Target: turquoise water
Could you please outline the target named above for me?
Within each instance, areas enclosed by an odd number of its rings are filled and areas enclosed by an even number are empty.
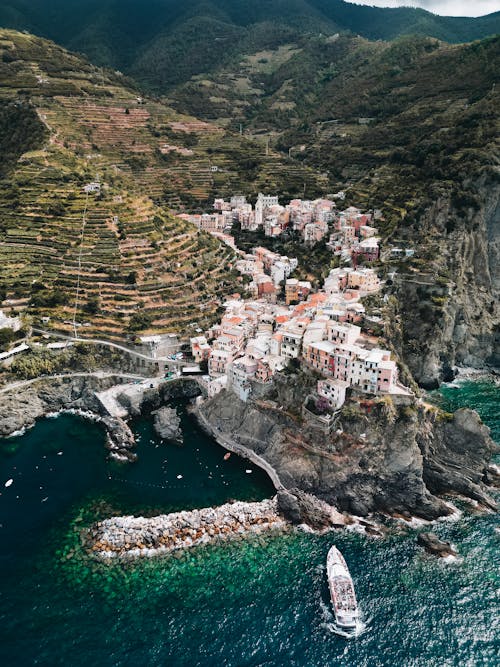
[[[103,435],[99,427],[68,416],[43,421],[24,436],[2,442],[0,461],[1,584],[0,605],[0,665],[42,665],[281,666],[328,667],[332,666],[429,667],[498,665],[500,656],[497,517],[465,514],[458,521],[438,523],[436,532],[456,544],[463,561],[448,565],[424,555],[416,545],[412,530],[377,540],[346,532],[334,535],[349,564],[361,604],[365,628],[358,638],[347,641],[332,632],[324,563],[333,536],[292,535],[246,540],[219,547],[198,548],[172,557],[121,565],[100,565],[84,557],[79,547],[79,531],[94,515],[105,516],[117,512],[155,512],[222,502],[230,498],[258,499],[273,493],[268,481],[257,470],[235,457],[224,463],[221,450],[184,415],[185,447],[158,443],[147,420],[137,422],[139,463],[123,466],[106,462],[103,450]],[[444,389],[444,400],[456,407],[463,404],[475,406],[499,438],[498,388],[485,382]],[[11,477],[15,481],[7,490],[2,484]]]

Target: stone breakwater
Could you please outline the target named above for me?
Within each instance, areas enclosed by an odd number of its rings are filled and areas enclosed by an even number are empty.
[[[186,548],[228,540],[250,534],[256,535],[271,531],[285,531],[290,525],[278,511],[277,497],[260,502],[237,502],[225,504],[219,507],[180,512],[148,518],[128,516],[110,518],[95,524],[89,529],[85,538],[86,545],[90,552],[100,559],[150,557]]]

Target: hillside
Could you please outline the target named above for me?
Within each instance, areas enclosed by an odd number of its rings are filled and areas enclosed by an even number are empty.
[[[387,9],[356,5],[338,0],[188,0],[180,3],[176,0],[101,0],[6,0],[0,8],[0,26],[30,31],[49,38],[71,49],[85,53],[95,63],[121,69],[152,89],[163,91],[188,80],[192,75],[216,71],[221,65],[233,63],[246,55],[292,42],[306,35],[332,35],[338,32],[359,35],[372,40],[391,40],[405,34],[427,35],[449,42],[462,42],[474,40],[500,32],[500,13],[474,19],[437,16],[422,10],[409,8]]]
[[[285,161],[273,152],[266,156],[264,148],[209,124],[179,114],[160,103],[138,97],[137,91],[120,75],[104,71],[42,39],[3,29],[0,33],[0,145],[2,149],[0,189],[0,295],[22,307],[28,303],[31,314],[50,317],[52,326],[70,331],[78,287],[77,322],[89,324],[80,331],[87,336],[101,334],[111,337],[140,330],[182,331],[190,323],[206,324],[218,309],[219,297],[238,288],[237,276],[231,271],[232,250],[171,215],[168,207],[206,207],[215,193],[227,195],[235,189],[253,193],[268,184],[272,187],[293,187],[295,173],[297,188],[321,189],[321,183],[310,169],[290,164],[291,179]],[[98,179],[101,192],[85,194],[84,186]]]
[[[320,169],[348,187],[348,202],[356,206],[382,209],[386,218],[380,226],[385,243],[417,248],[413,261],[393,264],[397,274],[393,295],[397,297],[394,315],[401,324],[390,332],[419,381],[430,385],[454,363],[477,365],[483,358],[498,363],[498,303],[500,283],[499,266],[499,219],[500,101],[498,87],[500,76],[500,37],[491,38],[465,45],[450,45],[428,37],[402,37],[392,42],[371,42],[363,38],[343,35],[333,37],[304,38],[272,50],[257,52],[212,74],[193,78],[169,94],[173,105],[235,126],[241,122],[247,134],[273,133],[276,147],[312,167]]]

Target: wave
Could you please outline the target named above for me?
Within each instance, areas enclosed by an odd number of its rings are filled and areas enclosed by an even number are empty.
[[[357,622],[355,631],[349,632],[339,627],[336,622],[335,617],[329,605],[327,605],[322,599],[320,602],[320,606],[322,618],[322,622],[320,626],[328,632],[342,637],[346,639],[355,639],[359,637],[367,631],[369,627],[369,619],[365,620],[362,617],[362,611],[360,608],[360,617]]]

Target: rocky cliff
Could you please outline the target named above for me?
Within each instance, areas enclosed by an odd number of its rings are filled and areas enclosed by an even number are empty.
[[[33,426],[36,420],[49,414],[67,411],[74,411],[101,422],[107,433],[107,446],[114,457],[120,460],[135,460],[135,455],[130,450],[135,444],[134,436],[126,423],[121,419],[111,417],[105,413],[95,393],[124,381],[119,375],[103,374],[99,375],[95,374],[54,377],[27,383],[11,391],[0,394],[0,437],[7,437]]]
[[[495,446],[489,435],[489,431],[480,421],[476,413],[470,410],[461,410],[450,417],[429,406],[409,399],[398,405],[390,399],[349,401],[329,434],[311,421],[305,421],[298,411],[285,410],[283,406],[294,405],[286,401],[301,384],[300,377],[288,376],[279,380],[272,394],[265,398],[244,403],[225,391],[202,405],[203,414],[216,429],[254,450],[274,467],[286,488],[296,487],[313,494],[344,511],[362,516],[379,511],[392,514],[416,515],[430,520],[450,513],[449,506],[435,494],[446,492],[456,492],[475,499],[485,506],[494,507],[483,481]]]
[[[99,377],[91,375],[79,376],[43,379],[20,387],[13,391],[0,394],[0,437],[6,437],[15,432],[32,426],[36,420],[48,414],[70,409],[88,411],[101,414],[101,406],[95,395],[96,391],[103,390],[121,382],[120,378],[110,375],[106,377]]]
[[[438,199],[418,220],[418,235],[422,268],[401,266],[395,277],[393,293],[397,298],[397,306],[389,320],[387,335],[395,344],[401,357],[405,360],[418,383],[427,388],[437,387],[441,381],[450,380],[454,366],[476,367],[497,366],[500,362],[499,329],[500,262],[500,185],[491,174],[475,186],[476,197],[461,207],[449,197]],[[416,228],[408,232],[414,239]]]

